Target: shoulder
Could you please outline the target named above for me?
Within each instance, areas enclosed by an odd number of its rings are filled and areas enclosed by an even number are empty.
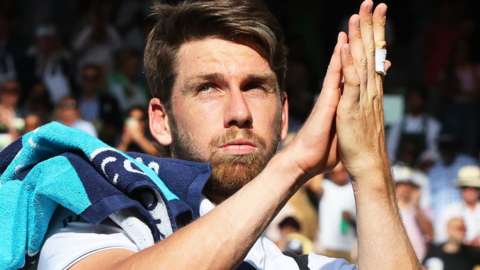
[[[68,224],[65,228],[59,229],[54,232],[46,239],[40,253],[38,270],[55,269],[66,269],[87,256],[108,249],[126,249],[135,252],[139,251],[137,247],[127,236],[122,230],[114,226],[101,224],[97,225],[88,224],[80,222],[73,222]]]

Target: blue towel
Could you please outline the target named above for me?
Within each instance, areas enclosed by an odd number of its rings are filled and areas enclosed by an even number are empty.
[[[145,224],[149,227],[155,241],[163,239],[169,232],[162,232],[157,225],[163,220],[155,220],[149,212],[160,203],[165,204],[168,215],[164,218],[173,231],[198,217],[202,190],[210,175],[210,168],[208,164],[155,157],[136,153],[123,153],[80,131],[52,122],[24,135],[0,153],[0,269],[19,269],[25,264],[25,255],[33,256],[39,252],[53,214],[59,208],[67,210],[80,217],[83,221],[96,224],[103,221],[112,214],[125,209],[134,210]]]

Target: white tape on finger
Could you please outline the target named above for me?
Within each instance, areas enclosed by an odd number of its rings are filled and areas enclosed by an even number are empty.
[[[383,48],[376,48],[375,51],[375,71],[380,74],[385,76],[386,74],[385,65],[387,53],[387,50]]]

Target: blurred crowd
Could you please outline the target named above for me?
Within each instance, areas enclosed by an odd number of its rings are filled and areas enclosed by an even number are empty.
[[[146,110],[149,94],[142,71],[142,56],[148,21],[147,16],[148,3],[144,1],[125,1],[119,6],[112,2],[91,2],[87,5],[78,2],[64,5],[65,12],[73,16],[64,18],[60,22],[69,25],[72,29],[65,29],[64,25],[59,23],[51,10],[40,9],[45,13],[37,21],[33,21],[29,29],[23,32],[17,29],[21,20],[26,19],[17,13],[20,3],[5,1],[0,13],[0,149],[4,147],[24,133],[32,130],[46,122],[54,120],[81,130],[125,151],[140,151],[158,155],[162,149],[148,136]],[[35,9],[36,3],[26,1],[25,5]],[[45,4],[53,10],[55,0]]]
[[[387,144],[394,178],[399,209],[407,231],[418,256],[429,269],[470,269],[478,263],[480,242],[480,208],[478,204],[480,185],[480,68],[478,53],[474,51],[478,38],[479,22],[471,11],[473,1],[464,0],[412,1],[391,2],[393,15],[388,23],[389,57],[394,65],[386,81],[386,95],[401,97],[404,112],[387,126]],[[160,156],[166,152],[149,136],[147,110],[149,93],[142,70],[143,47],[151,22],[148,12],[151,0],[70,1],[9,0],[0,2],[0,150],[23,134],[49,121],[54,120],[79,129],[125,151],[138,151]],[[356,261],[355,204],[348,174],[340,164],[335,170],[325,175],[315,177],[287,204],[266,233],[287,251],[298,253],[315,251]],[[287,89],[291,110],[290,131],[298,130],[313,104],[330,50],[323,40],[329,40],[329,33],[343,29],[342,18],[332,20],[330,9],[335,7],[345,14],[350,14],[351,1],[338,1],[328,4],[324,1],[304,1],[303,10],[297,1],[267,1],[286,29],[289,54]],[[306,12],[318,8],[320,14]],[[453,262],[456,268],[448,268]]]

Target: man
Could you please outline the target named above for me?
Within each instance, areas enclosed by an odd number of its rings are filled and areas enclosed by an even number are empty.
[[[97,138],[97,131],[92,123],[81,118],[79,109],[78,104],[76,99],[70,96],[65,96],[59,100],[56,106],[54,114],[54,119],[60,122],[65,125],[81,130],[90,135]]]
[[[478,202],[480,195],[479,191],[480,187],[480,167],[476,165],[463,166],[459,171],[457,179],[457,185],[461,191],[462,197],[462,201],[448,205],[444,211],[440,226],[445,227],[448,217],[454,215],[460,215],[464,220],[466,227],[466,233],[465,242],[470,245],[480,246],[480,202]],[[445,230],[439,231],[440,241],[444,242],[447,238]]]
[[[462,167],[476,164],[476,160],[470,156],[460,153],[459,150],[458,138],[446,133],[439,136],[438,142],[440,157],[431,168],[428,172],[429,195],[430,193],[430,208],[432,212],[432,220],[435,227],[435,231],[434,240],[437,244],[445,240],[441,233],[445,231],[442,219],[442,213],[444,213],[447,206],[451,204],[461,202],[461,195],[456,182],[457,177],[459,172]]]
[[[416,176],[414,171],[410,167],[399,165],[392,166],[392,172],[395,183],[395,191],[399,209],[403,224],[406,230],[410,240],[419,260],[421,260],[425,257],[427,243],[433,239],[433,227],[429,218],[425,212],[420,206],[420,201],[422,184]]]
[[[382,103],[382,76],[375,72],[375,47],[383,48],[386,5],[380,4],[372,14],[373,2],[367,0],[361,5],[359,15],[351,16],[349,37],[341,33],[324,82],[324,89],[308,120],[291,144],[274,155],[278,141],[286,136],[288,123],[288,103],[283,91],[285,68],[285,53],[282,36],[277,22],[263,5],[257,1],[220,0],[181,3],[177,6],[158,6],[159,19],[149,35],[145,56],[147,77],[154,96],[149,104],[149,118],[152,135],[163,145],[170,145],[173,157],[211,162],[212,176],[204,191],[206,198],[218,206],[164,240],[147,249],[137,252],[126,244],[116,242],[100,250],[93,248],[71,261],[72,269],[235,269],[246,257],[253,269],[296,269],[308,267],[315,269],[353,269],[342,260],[335,260],[313,255],[295,260],[282,254],[273,244],[264,238],[257,239],[270,221],[291,195],[312,176],[331,168],[338,162],[337,149],[344,164],[354,180],[358,206],[359,264],[360,269],[418,269],[418,262],[405,234],[396,208],[384,141]],[[108,239],[109,235],[98,236],[98,231],[87,230],[88,238],[77,233],[63,234],[64,238],[53,235],[46,242],[40,263],[54,257],[67,257],[72,250],[69,246],[81,248],[77,243],[97,245]],[[343,93],[341,98],[339,88],[343,72],[344,78]],[[52,248],[55,244],[63,246],[61,250]],[[336,115],[336,130],[331,128]]]
[[[461,217],[453,216],[445,224],[448,237],[445,242],[437,246],[431,246],[423,262],[428,270],[468,270],[477,269],[480,265],[479,254],[480,256],[480,250],[471,246],[465,245],[464,242],[466,234],[466,228],[464,220]]]
[[[24,126],[24,122],[22,118],[17,114],[19,113],[18,104],[20,93],[21,92],[20,85],[15,81],[7,81],[0,84],[0,150],[7,146],[11,142],[18,138]]]
[[[406,106],[406,113],[402,119],[391,127],[388,138],[388,151],[391,162],[401,162],[407,164],[412,167],[416,166],[421,158],[425,160],[430,160],[427,162],[432,162],[438,158],[438,152],[437,141],[441,126],[437,120],[427,115],[425,111],[426,96],[423,90],[413,88],[408,90],[405,98]]]
[[[112,144],[116,143],[118,130],[122,127],[121,111],[117,100],[112,95],[108,93],[104,86],[103,72],[101,66],[96,64],[85,64],[81,70],[81,78],[78,102],[79,111],[81,118],[93,124],[98,130],[99,137],[108,144]]]
[[[318,246],[322,249],[322,254],[333,257],[342,258],[352,261],[352,252],[357,242],[355,230],[355,202],[354,195],[349,176],[347,172],[342,164],[338,164],[331,172],[327,174],[322,186],[322,190],[319,196],[319,231],[317,241]]]

